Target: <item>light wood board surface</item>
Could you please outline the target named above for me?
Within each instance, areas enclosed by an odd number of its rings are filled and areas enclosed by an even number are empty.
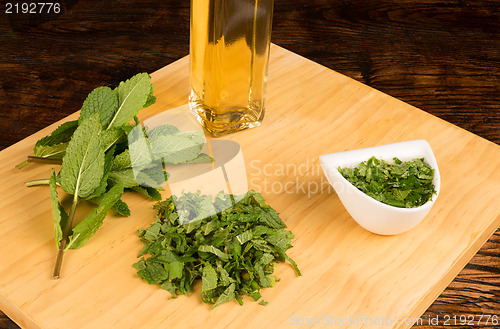
[[[132,265],[142,245],[137,236],[137,229],[148,226],[154,219],[153,202],[136,195],[126,195],[133,214],[128,218],[108,217],[100,231],[81,249],[67,252],[60,281],[51,279],[56,254],[48,189],[44,187],[25,188],[23,182],[49,176],[51,165],[31,165],[21,170],[13,167],[32,152],[34,143],[54,129],[57,123],[0,152],[0,309],[23,328],[61,329],[100,328],[287,328],[315,321],[319,324],[341,327],[410,327],[412,318],[418,318],[463,267],[500,224],[500,147],[411,106],[279,47],[272,45],[269,73],[267,109],[263,124],[259,127],[224,137],[240,144],[245,162],[249,187],[260,191],[281,216],[295,236],[294,247],[288,252],[302,270],[303,276],[298,278],[288,264],[278,264],[275,273],[282,280],[273,288],[263,290],[263,297],[270,303],[264,307],[246,298],[243,308],[234,302],[224,304],[213,310],[199,299],[200,286],[196,285],[192,296],[168,300],[168,293],[139,279]],[[430,214],[413,230],[397,236],[380,236],[367,232],[353,221],[327,183],[319,165],[318,156],[322,154],[413,139],[424,139],[430,142],[441,172],[441,192]],[[154,106],[143,111],[141,117],[146,118],[186,103],[188,92],[188,58],[186,57],[152,74],[158,100]],[[65,120],[77,118],[76,113]]]

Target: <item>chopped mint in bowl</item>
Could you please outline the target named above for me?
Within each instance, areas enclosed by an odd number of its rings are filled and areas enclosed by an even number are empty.
[[[326,177],[334,189],[346,209],[354,220],[361,226],[371,232],[383,235],[393,235],[402,233],[411,229],[421,222],[431,209],[439,194],[440,188],[440,175],[436,160],[429,143],[424,140],[413,140],[360,149],[321,155],[320,162]]]

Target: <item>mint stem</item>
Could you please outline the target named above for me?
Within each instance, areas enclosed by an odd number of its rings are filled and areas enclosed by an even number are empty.
[[[26,185],[24,186],[30,187],[44,185],[49,185],[49,179],[39,179],[37,180],[30,181],[23,183]],[[56,185],[61,186],[60,183],[56,182]]]
[[[67,242],[70,233],[72,228],[72,224],[76,209],[78,202],[78,197],[74,197],[68,220],[64,229],[62,240],[60,246],[58,253],[54,270],[53,279],[60,279],[60,273],[64,252]]]
[[[48,158],[33,156],[28,156],[28,157],[27,161],[32,162],[37,162],[55,164],[62,164],[62,159],[52,158]]]
[[[22,162],[17,165],[16,164],[16,168],[21,169],[30,164],[30,161],[28,160],[26,160]]]
[[[28,187],[43,185],[49,185],[49,179],[38,179],[40,180],[36,180],[25,182],[25,185]]]
[[[28,156],[27,160],[23,161],[23,162],[16,165],[16,168],[21,169],[33,162],[45,163],[50,164],[56,164],[61,165],[62,163],[62,159],[52,158],[48,158],[33,156]]]

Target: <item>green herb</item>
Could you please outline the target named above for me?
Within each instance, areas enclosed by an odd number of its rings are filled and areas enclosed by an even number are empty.
[[[261,298],[260,289],[273,286],[278,279],[273,275],[275,262],[289,260],[297,274],[301,275],[296,263],[285,253],[291,246],[293,236],[275,210],[266,204],[262,196],[251,190],[238,203],[233,204],[235,197],[220,192],[214,200],[209,196],[198,193],[186,193],[179,197],[173,196],[155,205],[158,212],[155,222],[147,229],[139,229],[139,236],[145,245],[138,256],[142,258],[133,266],[138,270],[137,275],[150,284],[158,284],[175,297],[182,293],[188,295],[195,280],[201,279],[201,297],[204,302],[216,306],[234,299],[242,305],[241,295],[247,295],[256,301]],[[260,305],[267,305],[265,301],[261,300]],[[141,256],[149,254],[147,258]]]
[[[113,90],[108,87],[98,87],[91,92],[83,103],[79,119],[62,124],[48,136],[41,139],[35,144],[34,155],[16,167],[21,168],[33,161],[41,161],[61,164],[61,171],[56,175],[53,168],[50,179],[44,179],[28,182],[26,186],[49,185],[54,221],[54,230],[58,254],[54,271],[54,279],[59,277],[64,252],[68,249],[76,249],[82,247],[100,228],[109,209],[122,216],[131,215],[127,204],[120,199],[124,191],[134,191],[154,200],[161,200],[161,185],[167,180],[167,175],[164,171],[164,163],[198,162],[200,158],[211,160],[207,155],[200,154],[204,141],[201,133],[183,133],[171,125],[160,126],[150,131],[142,126],[136,116],[141,109],[153,104],[156,99],[153,95],[154,89],[150,76],[146,73],[141,73],[122,83]],[[87,200],[97,206],[91,214],[73,227],[73,223],[77,206],[80,200]],[[57,189],[58,184],[68,194],[73,196],[69,215],[59,202]],[[170,149],[157,144],[170,140]],[[134,118],[135,125],[128,124]],[[154,138],[147,138],[150,133]]]
[[[101,126],[107,128],[115,112],[118,107],[118,98],[115,92],[111,88],[104,86],[95,89],[88,95],[82,106],[79,118],[77,123],[80,123],[92,114],[99,113],[100,117]]]
[[[74,195],[74,203],[80,196],[84,198],[90,196],[99,186],[104,173],[104,151],[101,147],[100,143],[100,139],[95,137],[99,135],[101,131],[101,127],[98,114],[94,114],[87,119],[83,121],[76,130],[67,148],[66,153],[63,159],[63,165],[60,172],[60,182],[63,189],[66,193]]]
[[[52,168],[52,173],[51,177],[49,181],[50,189],[50,195],[52,204],[53,216],[53,220],[55,235],[55,239],[57,248],[60,248],[60,244],[63,237],[63,233],[62,228],[65,227],[68,219],[68,215],[62,206],[59,201],[57,190],[55,171]]]
[[[124,82],[120,82],[119,86],[114,90],[118,98],[119,107],[115,110],[113,112],[108,128],[121,126],[131,121],[143,107],[148,106],[155,102],[155,99],[153,95],[154,91],[154,85],[150,83],[150,76],[146,73],[141,73]]]
[[[17,168],[21,169],[30,163],[37,160],[42,161],[56,163],[61,163],[62,158],[63,158],[69,141],[78,125],[78,121],[68,121],[61,125],[48,136],[42,138],[35,144],[33,156],[29,156],[27,160],[17,165]]]
[[[421,206],[431,199],[433,194],[437,194],[432,181],[434,177],[434,171],[424,160],[424,158],[418,158],[407,162],[403,162],[396,157],[393,164],[373,157],[353,168],[338,168],[339,172],[351,183],[360,190],[371,197],[377,200],[392,206],[409,208]]]
[[[68,248],[77,249],[83,246],[97,231],[103,223],[103,221],[107,213],[120,198],[123,193],[123,186],[119,185],[115,185],[108,191],[103,194],[102,199],[97,208],[87,217],[75,226],[72,231],[73,232],[68,245]]]

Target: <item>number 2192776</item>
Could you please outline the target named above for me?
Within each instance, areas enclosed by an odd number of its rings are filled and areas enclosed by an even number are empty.
[[[60,3],[50,2],[19,2],[13,3],[8,1],[5,6],[5,13],[10,14],[48,14],[53,13],[57,14],[61,12],[61,7]]]

